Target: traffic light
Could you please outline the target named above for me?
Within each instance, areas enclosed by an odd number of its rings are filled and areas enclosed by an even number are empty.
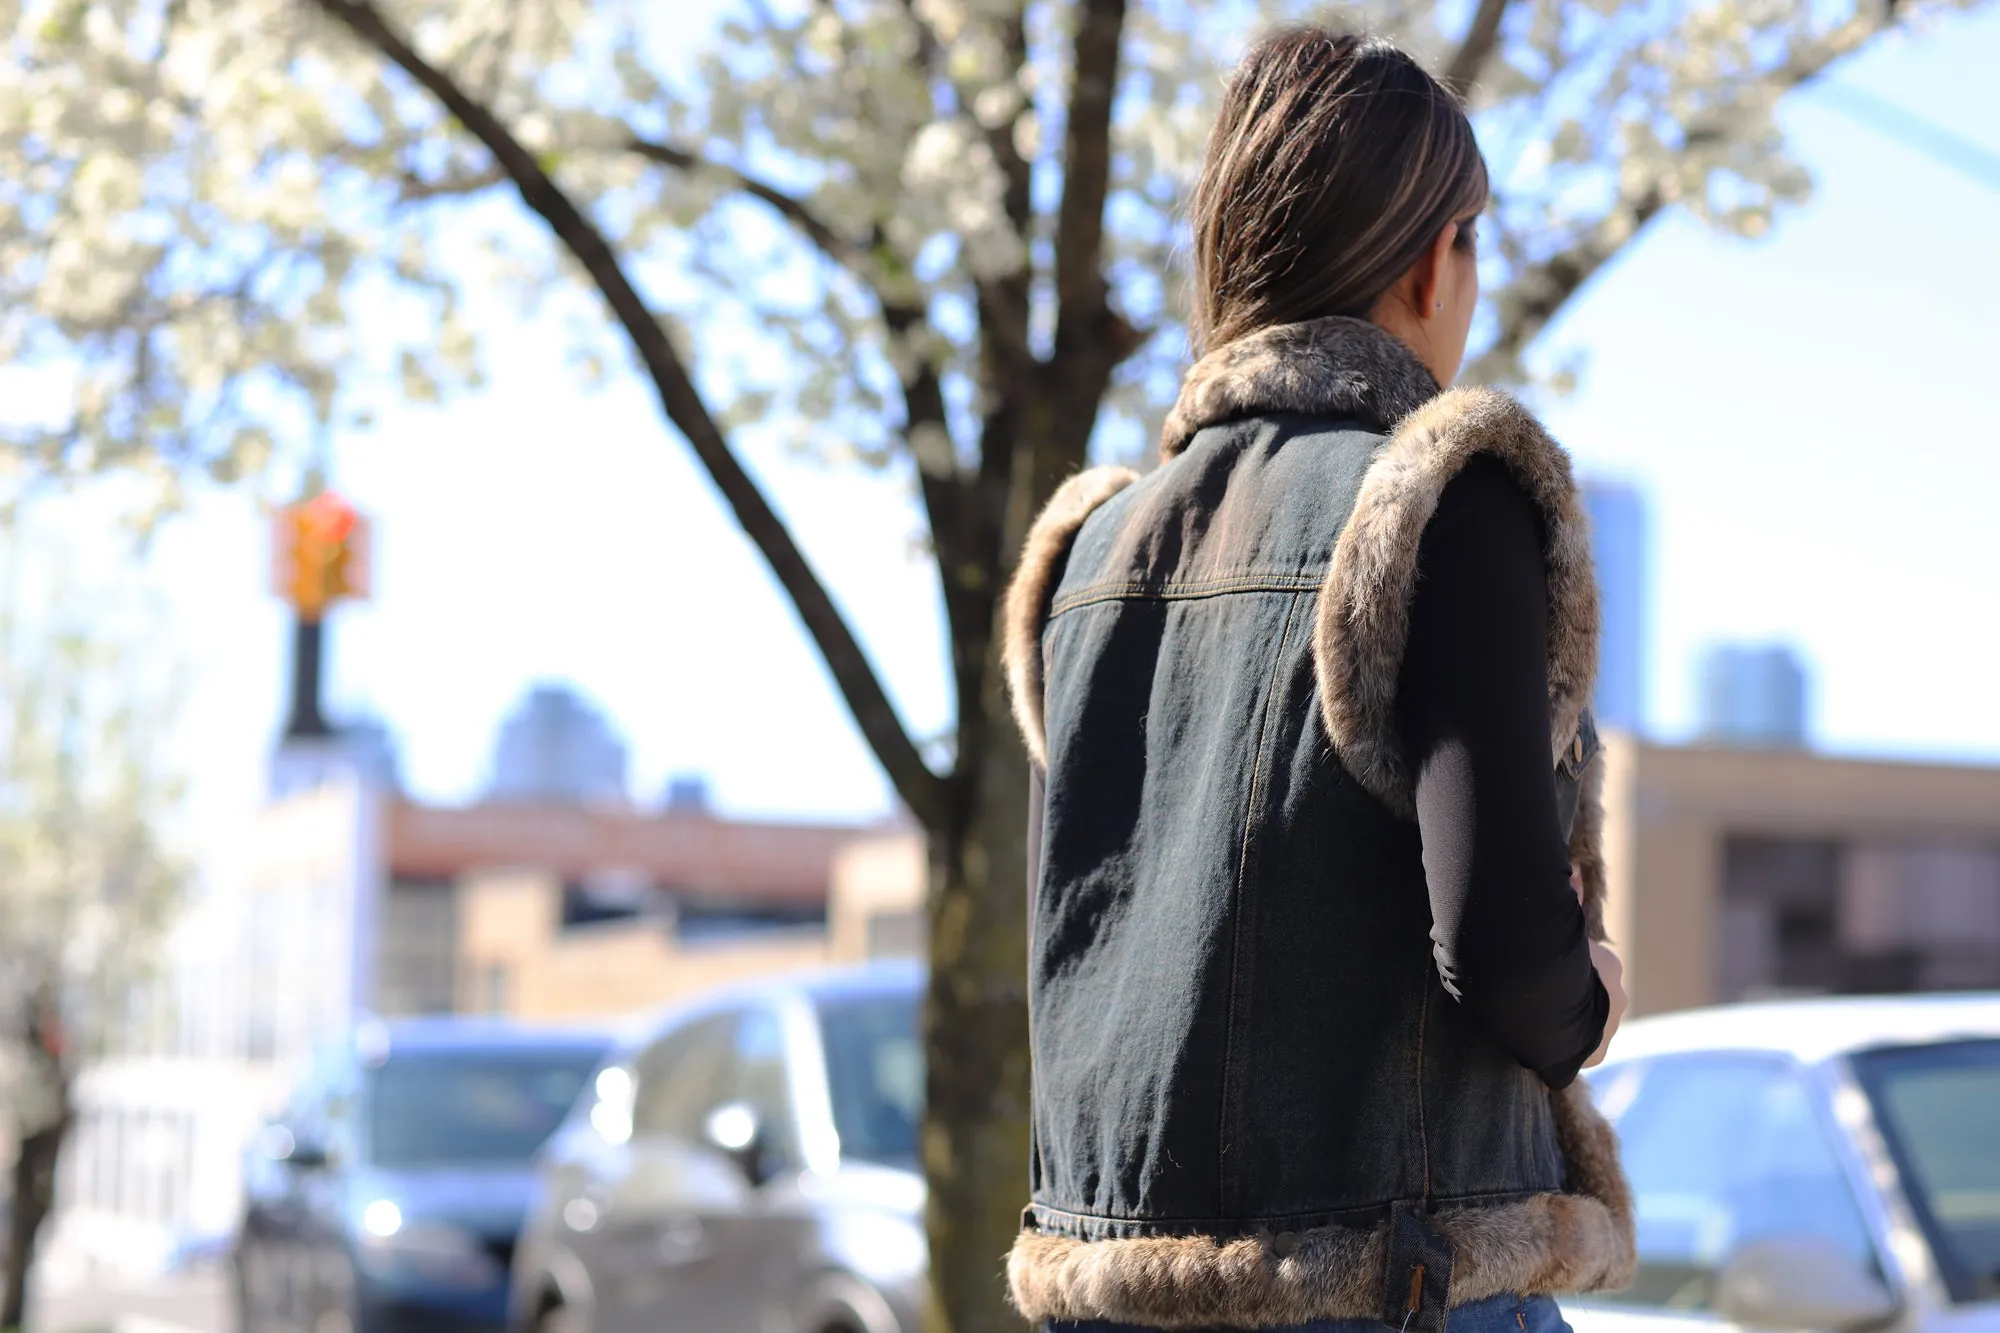
[[[274,580],[278,594],[292,606],[302,621],[319,621],[333,602],[367,596],[367,523],[347,501],[331,491],[324,491],[307,500],[284,508],[277,516]]]

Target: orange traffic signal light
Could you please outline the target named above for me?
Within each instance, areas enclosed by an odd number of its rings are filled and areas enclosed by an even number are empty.
[[[347,501],[332,492],[322,492],[308,500],[285,508],[277,514],[274,579],[277,592],[307,621],[318,621],[335,601],[367,596],[367,523]]]

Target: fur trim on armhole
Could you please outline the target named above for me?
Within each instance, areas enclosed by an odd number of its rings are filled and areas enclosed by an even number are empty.
[[[1552,760],[1570,743],[1591,690],[1597,666],[1599,610],[1586,521],[1566,454],[1527,411],[1507,395],[1488,389],[1455,389],[1437,397],[1401,422],[1369,468],[1319,596],[1314,651],[1322,715],[1343,764],[1363,786],[1402,815],[1414,814],[1414,783],[1399,742],[1395,703],[1416,579],[1419,542],[1445,486],[1475,454],[1490,453],[1507,465],[1544,516],[1549,597],[1549,678]]]
[[[1582,901],[1588,938],[1600,942],[1609,941],[1603,918],[1607,888],[1607,871],[1602,847],[1604,815],[1602,794],[1606,760],[1602,751],[1584,768],[1577,812],[1570,839],[1570,862],[1579,871],[1583,890]]]
[[[1091,513],[1139,477],[1130,468],[1107,466],[1087,470],[1068,479],[1059,487],[1034,523],[1025,539],[1016,572],[1007,592],[1004,609],[1003,661],[1014,715],[1032,760],[1046,768],[1047,750],[1044,725],[1042,633],[1048,623],[1051,599],[1062,575],[1075,536]]]

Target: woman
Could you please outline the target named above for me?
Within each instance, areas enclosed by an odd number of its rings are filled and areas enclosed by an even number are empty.
[[[1098,468],[1067,482],[1032,529],[1008,604],[1008,666],[1019,721],[1041,782],[1030,979],[1034,1071],[1032,1200],[1008,1267],[1016,1305],[1052,1330],[1393,1328],[1410,1333],[1562,1330],[1553,1295],[1622,1285],[1633,1268],[1632,1211],[1611,1134],[1574,1079],[1601,1052],[1624,1006],[1616,957],[1600,944],[1602,883],[1586,701],[1596,665],[1597,605],[1584,525],[1566,456],[1520,406],[1494,391],[1453,389],[1477,298],[1476,230],[1489,188],[1470,125],[1457,101],[1404,54],[1380,42],[1304,27],[1259,42],[1228,89],[1193,202],[1195,364],[1167,422],[1155,473]]]

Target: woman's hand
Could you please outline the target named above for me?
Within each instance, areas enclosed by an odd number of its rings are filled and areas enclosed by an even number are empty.
[[[1584,1063],[1583,1068],[1595,1067],[1605,1059],[1609,1045],[1629,1005],[1629,1000],[1624,987],[1622,960],[1612,948],[1602,942],[1591,941],[1589,946],[1592,962],[1609,997],[1609,1007],[1603,1035],[1597,1048]],[[1572,869],[1571,886],[1581,904],[1583,892],[1580,870]]]
[[[1583,1068],[1591,1068],[1601,1063],[1607,1055],[1609,1045],[1626,1012],[1629,1002],[1623,983],[1623,970],[1622,961],[1614,950],[1604,943],[1592,941],[1589,946],[1592,962],[1609,996],[1609,1007],[1602,1039],[1594,1052],[1584,1063]]]

